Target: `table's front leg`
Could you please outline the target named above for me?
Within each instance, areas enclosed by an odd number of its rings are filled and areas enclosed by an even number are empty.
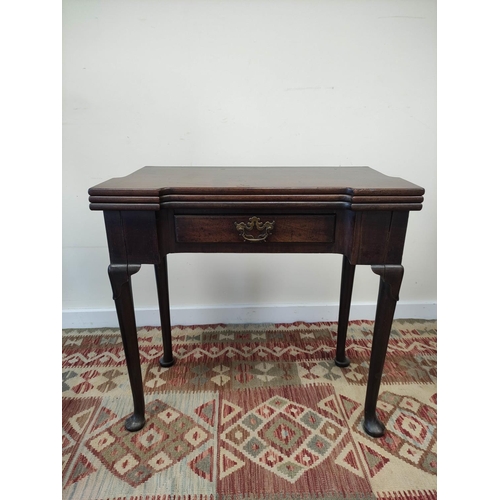
[[[365,403],[365,410],[363,427],[369,436],[380,437],[385,433],[385,426],[378,418],[376,414],[376,407],[382,376],[383,369],[393,321],[396,304],[399,298],[399,292],[404,270],[402,265],[373,265],[372,269],[374,273],[380,276],[380,281],[372,345]]]
[[[145,424],[145,405],[139,349],[131,283],[130,277],[139,271],[141,265],[111,264],[108,268],[108,272],[112,288],[120,329],[132,393],[134,410],[132,415],[126,420],[125,425],[126,429],[130,431],[139,431]]]

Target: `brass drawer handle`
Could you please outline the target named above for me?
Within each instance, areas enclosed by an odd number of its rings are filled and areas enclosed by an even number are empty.
[[[255,216],[250,218],[248,223],[242,222],[238,223],[236,222],[234,223],[237,230],[242,237],[246,241],[254,242],[265,241],[270,234],[273,229],[274,229],[275,221],[262,223],[258,217]],[[254,227],[261,233],[255,237],[251,235],[245,233],[245,230],[250,231],[254,229]]]

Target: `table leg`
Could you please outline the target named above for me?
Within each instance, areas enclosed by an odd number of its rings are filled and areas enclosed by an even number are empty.
[[[155,265],[155,270],[159,307],[162,335],[164,353],[159,362],[162,367],[171,367],[176,362],[173,356],[172,345],[169,296],[168,288],[167,261],[166,262],[166,256],[161,259],[160,263]]]
[[[120,329],[132,393],[134,410],[132,415],[126,420],[125,425],[126,429],[130,431],[139,431],[145,424],[145,406],[139,349],[131,283],[130,277],[139,271],[141,265],[113,264],[108,267],[108,272],[112,288]]]
[[[385,432],[385,426],[378,418],[376,414],[376,407],[382,376],[383,369],[395,311],[404,270],[402,265],[373,265],[372,269],[374,273],[380,276],[380,281],[373,337],[366,396],[363,428],[371,437],[381,437]]]
[[[350,361],[345,354],[345,348],[350,309],[353,287],[355,268],[356,266],[351,264],[348,258],[344,255],[343,259],[340,296],[339,312],[337,332],[337,342],[335,364],[340,367],[349,367]]]

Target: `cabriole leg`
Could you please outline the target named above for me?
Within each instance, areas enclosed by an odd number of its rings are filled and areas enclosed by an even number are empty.
[[[372,437],[381,437],[385,432],[385,426],[376,416],[376,407],[382,376],[383,369],[396,305],[399,298],[399,293],[404,271],[402,265],[373,265],[372,269],[374,273],[380,276],[380,282],[373,336],[365,405],[364,421],[363,426],[365,431]]]
[[[113,264],[108,267],[108,272],[111,283],[120,329],[132,393],[134,410],[132,415],[126,420],[125,425],[126,429],[130,431],[139,431],[145,424],[145,406],[142,377],[133,299],[130,276],[139,271],[141,265]]]
[[[172,345],[170,311],[168,287],[167,262],[166,256],[161,259],[160,263],[155,265],[155,270],[161,325],[163,345],[164,355],[160,358],[159,362],[162,367],[171,367],[176,362],[173,356]]]
[[[340,367],[348,367],[351,361],[346,357],[345,352],[346,339],[348,326],[350,308],[353,288],[355,269],[355,265],[351,264],[348,258],[344,255],[343,259],[340,296],[339,311],[337,334],[337,342],[335,364]]]

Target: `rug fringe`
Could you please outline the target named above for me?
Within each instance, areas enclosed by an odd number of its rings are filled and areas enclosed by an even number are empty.
[[[377,493],[377,500],[437,500],[437,492],[434,490],[420,490],[418,491],[412,490],[410,491],[395,492],[385,493]]]
[[[149,495],[143,496],[121,497],[109,498],[105,500],[216,500],[216,497],[212,494],[176,495],[166,494],[161,495]]]

